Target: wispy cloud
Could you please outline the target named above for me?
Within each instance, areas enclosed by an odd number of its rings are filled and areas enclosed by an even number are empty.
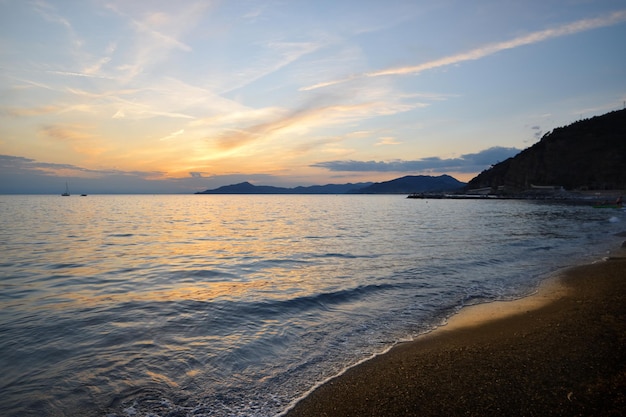
[[[253,125],[281,117],[285,113],[284,109],[277,107],[268,107],[256,109],[252,109],[246,108],[240,104],[236,104],[231,102],[229,106],[223,106],[222,110],[210,116],[200,118],[189,123],[191,127],[225,128],[244,125]]]
[[[61,111],[62,107],[50,105],[49,106],[45,106],[26,108],[10,108],[2,109],[0,112],[16,117],[24,117],[37,116],[42,115],[49,114]]]
[[[90,156],[96,156],[105,151],[97,134],[93,133],[93,128],[87,126],[76,124],[54,124],[50,125],[41,126],[40,133],[49,139],[62,145],[68,147],[78,154]]]
[[[62,15],[56,7],[49,3],[42,0],[38,0],[30,4],[32,9],[43,18],[47,21],[57,24],[63,27],[69,38],[72,48],[67,51],[68,55],[67,59],[63,66],[73,68],[70,70],[46,70],[45,73],[67,77],[79,77],[101,79],[115,79],[112,76],[101,73],[100,68],[111,60],[110,56],[101,57],[95,62],[85,64],[84,61],[94,61],[90,54],[85,52],[84,49],[86,43],[84,39],[79,36],[72,23],[68,18]],[[55,47],[60,51],[64,51],[66,45],[63,43]],[[112,52],[109,46],[106,51]]]
[[[79,48],[84,44],[84,40],[78,37],[71,23],[66,17],[62,16],[54,6],[47,2],[42,0],[37,0],[30,4],[33,10],[47,21],[60,25],[66,30],[71,40],[71,42],[74,48]]]
[[[112,60],[110,54],[101,58],[100,58],[95,62],[87,64],[83,70],[83,74],[92,75],[96,74],[101,74],[102,68]],[[99,78],[109,79],[113,79],[113,77],[103,76],[105,75],[98,75]]]
[[[312,167],[323,168],[333,171],[340,172],[451,172],[468,173],[477,172],[489,167],[491,165],[502,161],[517,154],[521,151],[515,148],[493,147],[477,153],[462,155],[458,158],[443,159],[438,157],[430,157],[417,160],[369,161],[342,160],[322,162],[311,165]]]
[[[58,24],[73,32],[72,26],[68,20],[59,14],[53,6],[47,2],[40,0],[38,0],[31,3],[34,11],[36,12],[45,19],[50,22]]]
[[[52,91],[57,91],[57,88],[39,81],[32,80],[19,77],[11,76],[11,79],[16,80],[14,81],[21,84],[12,85],[11,89],[16,90],[41,89]]]
[[[214,113],[240,111],[244,106],[232,100],[220,97],[208,90],[170,78],[161,78],[159,83],[145,87],[136,87],[126,88],[115,83],[107,84],[110,89],[89,87],[85,88],[83,83],[66,83],[54,88],[38,82],[11,77],[21,84],[12,88],[22,90],[39,88],[57,92],[55,100],[46,105],[28,106],[8,106],[0,107],[0,113],[15,117],[36,116],[54,113],[61,114],[75,112],[89,113],[105,119],[110,118],[116,119],[139,120],[157,117],[194,120],[198,116]],[[98,75],[70,74],[66,72],[54,71],[59,74],[104,78]]]
[[[356,79],[400,75],[416,75],[424,71],[458,64],[463,62],[481,59],[502,51],[533,44],[559,37],[567,36],[594,29],[611,26],[626,21],[626,10],[621,10],[602,17],[581,20],[557,27],[535,32],[508,40],[489,44],[464,52],[417,65],[391,68],[359,74],[354,74],[341,79],[327,81],[301,88],[301,91],[308,91],[352,81]]]
[[[278,183],[281,178],[260,174],[237,174],[215,175],[208,172],[200,171],[185,172],[184,176],[175,178],[169,177],[167,173],[159,171],[124,170],[114,169],[91,169],[71,164],[66,164],[43,162],[31,158],[0,154],[0,178],[8,180],[0,182],[0,194],[9,193],[23,194],[38,193],[59,193],[65,190],[65,181],[69,182],[71,192],[111,193],[190,193],[229,184],[245,181],[255,181],[261,183]]]
[[[196,1],[192,3],[185,3],[183,7],[174,7],[167,11],[134,11],[136,5],[128,2],[109,2],[106,6],[110,11],[127,20],[134,33],[127,43],[133,53],[128,55],[134,59],[116,65],[116,69],[124,74],[123,78],[127,81],[146,71],[166,59],[172,50],[177,50],[185,52],[192,52],[192,46],[182,40],[187,32],[194,28],[210,4],[209,2]]]
[[[315,128],[320,128],[383,115],[390,115],[411,110],[422,104],[410,104],[379,101],[366,101],[361,103],[349,104],[322,104],[316,103],[307,105],[297,110],[290,112],[284,112],[275,118],[243,129],[234,129],[223,133],[214,140],[222,150],[229,150],[246,145],[257,140],[266,140],[279,133],[293,133],[301,135]]]
[[[41,128],[42,132],[48,136],[48,137],[66,142],[82,141],[93,138],[92,134],[87,132],[85,127],[77,125],[48,125]]]
[[[180,129],[180,130],[174,132],[166,136],[161,138],[160,141],[167,141],[175,138],[185,133],[185,131],[184,129]]]
[[[157,117],[188,119],[192,120],[194,117],[190,115],[178,112],[162,111],[153,108],[150,104],[144,103],[124,102],[111,117],[114,119],[143,119]]]
[[[167,94],[163,91],[153,88],[142,88],[116,89],[100,92],[96,92],[88,91],[76,88],[68,88],[66,91],[72,94],[72,101],[81,100],[84,104],[83,110],[89,108],[102,114],[106,114],[113,119],[143,119],[155,117],[177,118],[184,119],[194,119],[194,116],[178,111],[174,111],[170,102],[163,99]],[[186,102],[182,100],[175,100],[178,107],[184,107]],[[176,98],[176,89],[172,89],[172,93],[170,97]],[[75,109],[75,105],[70,109]]]
[[[229,74],[229,78],[228,87],[219,91],[222,95],[245,87],[274,73],[286,67],[304,57],[320,49],[325,45],[325,41],[315,42],[286,42],[270,41],[272,42],[259,43],[259,56],[250,60],[250,64],[248,68],[241,70],[236,74]]]
[[[78,177],[92,177],[107,174],[112,174],[111,170],[105,171],[101,171],[83,168],[70,164],[66,164],[42,162],[29,158],[17,156],[4,155],[0,155],[0,172],[9,173],[29,172],[47,176],[51,176],[64,175],[62,176],[72,175]]]
[[[376,146],[393,145],[397,145],[403,143],[399,141],[394,137],[381,137],[379,141],[375,144]]]
[[[312,121],[318,119],[325,109],[320,108],[314,108],[312,109],[306,108],[286,114],[269,121],[250,126],[244,129],[235,129],[225,132],[218,136],[216,142],[221,149],[228,150],[243,146],[260,139],[267,139],[276,133],[297,125],[302,129],[306,129],[306,125]]]
[[[44,175],[57,176],[57,175],[81,177],[84,178],[101,178],[114,176],[121,177],[135,177],[144,179],[157,178],[165,178],[165,172],[155,171],[121,170],[119,169],[92,169],[70,164],[43,162],[30,158],[0,154],[0,172],[11,171],[26,171],[37,172]]]
[[[50,70],[45,72],[56,75],[76,77],[94,78],[105,79],[114,79],[114,77],[108,76],[102,74],[98,74],[87,72],[80,72],[64,71],[60,71]]]

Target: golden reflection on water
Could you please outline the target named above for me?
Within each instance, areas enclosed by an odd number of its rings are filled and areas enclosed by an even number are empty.
[[[171,387],[177,387],[180,385],[174,381],[166,376],[162,374],[150,371],[145,371],[148,376],[155,382],[164,383],[168,384]]]
[[[329,231],[316,229],[322,223],[314,223],[306,230],[299,229],[297,218],[313,215],[316,207],[287,199],[284,204],[276,205],[273,199],[251,199],[242,197],[185,199],[162,197],[153,201],[150,197],[132,198],[116,196],[94,196],[94,198],[69,200],[59,221],[45,223],[36,216],[48,217],[49,206],[44,205],[29,212],[36,217],[30,224],[47,224],[59,228],[49,232],[55,239],[46,239],[41,251],[40,275],[52,278],[32,283],[32,308],[53,308],[131,302],[208,301],[218,299],[242,299],[262,292],[265,298],[307,295],[312,284],[303,284],[305,271],[294,264],[271,265],[271,261],[293,260],[293,254],[306,253],[317,242],[302,238],[302,234],[317,236],[324,235]],[[212,276],[203,282],[202,274],[221,273],[223,265],[238,265],[243,269],[240,277],[235,273],[219,282]],[[161,270],[176,276],[170,279],[157,277]],[[19,308],[19,303],[9,300],[4,304]]]
[[[71,299],[75,302],[83,305],[88,304],[139,302],[168,302],[191,301],[207,301],[226,298],[234,298],[241,299],[252,292],[261,290],[267,287],[271,287],[274,285],[268,281],[262,281],[240,282],[229,282],[207,283],[174,287],[158,290],[112,294],[96,295],[83,292],[66,293],[64,296]]]
[[[319,258],[302,257],[311,253],[342,252],[341,242],[335,239],[319,249],[320,239],[338,234],[335,220],[327,222],[327,209],[311,202],[309,197],[282,199],[278,205],[275,198],[235,196],[209,198],[95,196],[89,199],[65,200],[51,215],[49,203],[37,206],[39,200],[34,201],[29,233],[36,232],[32,225],[46,226],[31,241],[36,241],[39,261],[32,271],[44,279],[19,284],[29,290],[27,303],[21,297],[0,301],[0,308],[12,308],[18,310],[60,310],[129,303],[230,301],[295,299],[319,292],[326,277],[336,277],[338,265]],[[346,269],[342,276],[351,277],[353,271]],[[17,259],[22,255],[17,250],[10,255]],[[359,253],[358,244],[350,249]]]
[[[170,302],[193,301],[211,301],[221,299],[235,299],[240,300],[248,298],[253,298],[255,293],[263,292],[265,298],[271,298],[272,294],[278,295],[277,283],[266,280],[257,280],[242,282],[216,282],[177,286],[149,291],[96,295],[82,291],[63,294],[68,303],[74,303],[82,305],[113,304],[135,302]],[[307,295],[308,290],[304,288],[290,288],[287,293],[289,298]]]

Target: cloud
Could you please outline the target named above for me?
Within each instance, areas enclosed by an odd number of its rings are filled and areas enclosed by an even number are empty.
[[[506,41],[498,42],[489,44],[464,52],[417,65],[391,68],[359,74],[354,74],[342,79],[328,81],[301,88],[302,92],[339,84],[362,78],[402,75],[416,75],[424,71],[457,64],[468,61],[480,59],[502,51],[545,41],[554,38],[571,35],[590,30],[614,25],[626,21],[626,10],[620,10],[599,18],[585,19],[553,28],[535,32]]]
[[[157,109],[158,104],[145,100],[142,102],[134,102],[125,100],[118,98],[117,100],[119,107],[115,113],[110,117],[114,119],[137,119],[135,120],[158,117],[163,117],[179,119],[195,119],[191,115],[178,112],[173,112]]]
[[[238,126],[238,125],[255,124],[259,121],[280,117],[284,114],[284,110],[278,107],[268,107],[256,109],[249,109],[235,103],[229,103],[227,102],[222,104],[222,110],[211,116],[200,118],[189,123],[190,126],[195,127]],[[218,111],[217,107],[214,111]]]
[[[63,144],[62,147],[67,147],[78,154],[92,156],[97,156],[105,151],[103,143],[96,134],[92,133],[92,127],[75,124],[54,124],[50,125],[45,125],[40,128],[40,132],[48,138],[55,142]]]
[[[46,20],[52,23],[58,24],[66,28],[72,35],[74,31],[69,21],[65,18],[57,13],[56,9],[47,2],[40,0],[31,3],[32,9]]]
[[[102,79],[107,79],[111,80],[115,78],[104,75],[95,74],[93,70],[84,72],[59,71],[50,70],[45,72],[47,73],[57,75],[75,77],[93,78]]]
[[[24,165],[35,161],[32,159],[23,157],[6,155],[0,155],[0,167],[4,169],[9,168],[14,169],[18,169]]]
[[[0,194],[55,194],[64,190],[65,182],[69,182],[71,192],[79,193],[147,193],[190,192],[201,189],[202,184],[196,183],[197,179],[190,177],[187,183],[166,179],[164,174],[160,172],[125,171],[112,169],[108,170],[98,170],[88,169],[70,164],[62,164],[41,162],[25,157],[6,155],[0,155],[0,177],[4,179],[0,183]]]
[[[479,172],[494,164],[502,161],[517,154],[521,151],[515,148],[493,147],[477,153],[463,155],[458,158],[444,159],[437,157],[431,157],[410,161],[401,160],[385,161],[365,161],[343,160],[321,162],[311,165],[312,167],[323,168],[333,171],[342,172],[457,172],[466,173]]]
[[[235,74],[228,74],[228,81],[231,85],[219,93],[225,94],[245,87],[286,67],[297,61],[303,57],[315,52],[325,46],[325,42],[275,42],[259,43],[259,51],[264,55],[250,60],[251,64],[244,71],[240,70]]]
[[[266,139],[274,134],[297,124],[305,125],[307,119],[315,118],[315,115],[322,110],[318,109],[314,110],[305,109],[281,116],[273,120],[267,122],[256,124],[244,129],[232,129],[219,135],[216,140],[219,147],[225,150],[229,150],[243,146],[259,139]]]
[[[47,105],[49,106],[44,106],[28,108],[10,108],[2,109],[1,112],[15,117],[26,117],[43,115],[58,112],[62,109],[60,107],[52,105]]]
[[[41,132],[51,138],[65,142],[79,142],[92,139],[95,137],[91,134],[85,131],[84,126],[72,125],[46,125],[41,128]]]
[[[102,58],[101,58],[96,62],[85,68],[84,69],[84,74],[95,74],[99,73],[102,67],[111,61],[111,57],[104,57]]]
[[[56,175],[60,172],[66,173],[70,172],[74,175],[79,176],[85,176],[85,174],[92,174],[98,171],[89,170],[69,164],[64,164],[41,162],[25,157],[5,155],[0,155],[0,173],[3,175],[9,175],[13,173],[24,173],[26,172],[35,173],[46,176],[52,175]]]
[[[251,10],[242,16],[244,20],[248,20],[254,22],[263,15],[264,11],[267,6],[256,6],[256,8],[251,9]]]
[[[155,66],[160,64],[169,57],[172,51],[193,52],[193,47],[181,39],[195,27],[207,8],[210,7],[210,2],[172,3],[168,10],[157,11],[142,9],[144,4],[137,2],[111,1],[106,4],[106,8],[127,21],[133,32],[128,37],[124,51],[119,51],[119,55],[125,54],[133,59],[124,63],[116,63],[115,68],[124,74],[123,79],[128,82],[140,74],[148,72]],[[99,69],[97,64],[90,69]],[[168,6],[165,2],[162,7]]]
[[[154,15],[149,16],[147,21],[132,20],[134,25],[138,31],[147,34],[160,44],[167,47],[180,49],[186,52],[192,52],[192,47],[180,41],[173,36],[168,35],[153,29],[153,24],[158,24],[161,19],[156,18]],[[159,13],[158,16],[162,16],[164,14]]]
[[[212,175],[209,173],[196,171],[188,172],[188,176],[177,178],[168,178],[165,173],[157,171],[127,171],[114,169],[92,170],[69,164],[62,164],[42,162],[25,157],[0,154],[0,190],[0,194],[59,194],[65,190],[65,182],[69,183],[71,193],[105,194],[144,193],[181,193],[188,194],[225,185],[248,181],[259,183],[280,184],[286,178],[265,174],[239,174]],[[287,185],[292,186],[299,185],[288,182]]]
[[[189,88],[185,89],[186,85],[179,82],[175,83],[167,79],[161,82],[166,85],[146,88],[136,88],[116,89],[108,91],[98,92],[87,91],[76,88],[67,88],[68,92],[72,94],[72,102],[80,101],[84,103],[83,108],[98,109],[114,119],[131,119],[135,120],[158,117],[194,119],[194,116],[180,112],[172,111],[174,102],[178,108],[186,107],[191,103],[200,101],[202,97],[202,90],[193,93]],[[78,106],[71,106],[70,110],[76,110]]]
[[[181,129],[168,135],[164,137],[160,138],[160,141],[165,141],[173,139],[185,133],[185,129]]]
[[[392,145],[397,145],[402,143],[395,138],[393,137],[381,137],[379,143],[378,141],[375,145],[377,146]]]
[[[61,171],[63,176],[69,176],[77,178],[96,178],[119,177],[135,177],[144,179],[157,178],[164,179],[166,176],[164,172],[158,171],[143,171],[129,170],[107,169],[91,169],[69,164],[42,162],[29,158],[18,156],[4,155],[0,154],[0,175],[12,173],[20,173],[28,172],[48,176],[58,176]],[[203,173],[195,172],[189,175],[195,178],[201,177]]]
[[[398,103],[370,102],[351,104],[343,104],[330,105],[313,102],[312,104],[306,105],[299,109],[290,113],[284,112],[273,120],[257,124],[244,129],[233,129],[218,135],[215,141],[221,149],[228,150],[243,146],[257,140],[267,139],[276,134],[288,131],[303,133],[314,127],[333,125],[337,123],[366,118],[374,115],[388,115],[413,109],[415,105]]]
[[[60,14],[55,6],[43,0],[37,0],[29,4],[32,10],[48,22],[62,26],[67,34],[74,49],[77,50],[81,48],[86,42],[78,36],[74,28],[69,20]]]

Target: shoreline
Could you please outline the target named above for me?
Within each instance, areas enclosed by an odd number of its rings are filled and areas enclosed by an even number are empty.
[[[568,268],[543,282],[536,292],[526,297],[510,301],[501,301],[466,307],[450,318],[446,324],[409,342],[400,343],[384,353],[362,362],[316,387],[281,415],[286,417],[329,416],[451,416],[526,415],[531,416],[590,415],[599,416],[620,415],[626,411],[626,249],[622,245],[602,261]]]

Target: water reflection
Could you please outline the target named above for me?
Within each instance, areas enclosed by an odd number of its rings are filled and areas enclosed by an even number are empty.
[[[271,415],[317,382],[401,339],[429,328],[463,303],[514,296],[531,289],[541,274],[586,251],[590,241],[599,249],[597,237],[615,227],[591,209],[534,205],[517,202],[421,201],[389,196],[96,196],[85,199],[12,196],[0,206],[0,328],[0,365],[3,375],[0,415],[69,414],[80,408],[121,415],[132,408],[139,415],[184,415],[200,409],[217,416]]]
[[[134,302],[165,302],[198,301],[207,302],[221,300],[240,300],[249,297],[254,297],[254,293],[262,292],[266,289],[265,293],[269,295],[276,293],[276,285],[267,281],[257,280],[246,282],[216,282],[185,286],[179,286],[149,291],[120,293],[116,294],[110,293],[101,295],[85,292],[65,293],[64,296],[69,299],[66,303],[74,303],[80,306],[85,306],[103,304],[116,304]],[[60,306],[60,309],[69,305]]]

